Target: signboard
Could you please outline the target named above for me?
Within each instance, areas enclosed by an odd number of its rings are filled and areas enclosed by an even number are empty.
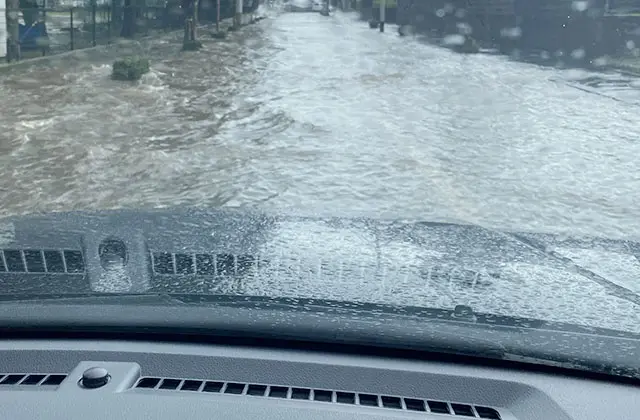
[[[0,58],[6,57],[7,53],[7,44],[8,32],[6,19],[6,15],[7,3],[10,0],[0,0]]]
[[[386,0],[386,8],[397,8],[397,0]],[[373,0],[373,8],[379,8],[381,4],[381,0]]]

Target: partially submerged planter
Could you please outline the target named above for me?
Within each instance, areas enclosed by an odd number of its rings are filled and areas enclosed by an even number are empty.
[[[116,60],[113,65],[112,75],[112,79],[116,80],[131,81],[139,80],[144,74],[150,71],[150,64],[148,58],[136,57],[128,57],[122,59]]]
[[[480,47],[475,39],[469,36],[465,36],[464,42],[460,45],[456,47],[456,50],[461,53],[470,54],[478,53],[480,51]]]
[[[370,20],[369,23],[369,28],[374,29],[378,28],[379,26],[379,22],[374,20]]]
[[[202,48],[204,46],[203,45],[200,41],[196,40],[189,40],[183,42],[183,46],[182,50],[185,51],[196,51]]]
[[[409,35],[411,35],[412,31],[412,27],[408,25],[402,25],[398,26],[398,32],[399,36],[403,37]]]
[[[227,32],[223,30],[219,31],[213,32],[211,34],[212,38],[217,39],[225,39],[227,35]]]
[[[451,34],[453,35],[448,35],[443,38],[441,45],[451,49],[456,52],[460,53],[469,54],[478,53],[480,49],[479,45],[475,39],[468,35],[458,34]]]

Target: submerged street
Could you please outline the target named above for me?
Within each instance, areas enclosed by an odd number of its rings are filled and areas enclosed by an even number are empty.
[[[134,85],[110,80],[111,64],[120,53],[91,50],[53,59],[46,65],[2,71],[0,87],[0,193],[3,215],[50,211],[115,208],[248,206],[301,213],[463,221],[492,228],[640,238],[640,94],[638,82],[625,76],[539,67],[492,55],[460,55],[413,39],[399,37],[391,25],[385,34],[371,30],[353,14],[337,13],[328,19],[316,13],[275,14],[220,41],[205,38],[205,49],[194,53],[180,53],[180,33],[145,41],[134,47],[151,57],[151,73]]]

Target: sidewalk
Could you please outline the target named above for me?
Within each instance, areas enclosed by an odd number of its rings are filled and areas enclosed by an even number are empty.
[[[574,61],[564,59],[564,64],[570,67],[577,67],[590,69],[609,70],[632,76],[640,77],[640,56],[633,56],[630,55],[621,57],[603,57],[592,60]],[[522,52],[517,56],[506,54],[502,52],[496,47],[490,44],[479,42],[479,54],[500,55],[507,57],[512,60],[546,66],[556,66],[559,59],[554,59],[549,53],[546,57],[539,51]],[[419,32],[416,36],[419,41],[442,47],[451,48],[446,45],[445,38]]]
[[[640,76],[640,57],[623,57],[621,58],[609,58],[605,66],[607,68],[613,69],[624,73],[636,76]]]

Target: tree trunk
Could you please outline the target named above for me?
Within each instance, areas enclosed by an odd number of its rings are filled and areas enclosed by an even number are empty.
[[[123,21],[121,36],[127,38],[131,38],[135,35],[136,31],[136,7],[134,7],[134,0],[124,0]]]
[[[199,0],[194,0],[193,14],[194,24],[197,25],[198,23],[198,14],[199,4]]]
[[[192,36],[192,40],[196,41],[197,37],[197,30],[198,18],[199,0],[193,0],[193,13]]]
[[[183,45],[187,44],[191,39],[190,40],[191,28],[191,19],[187,18],[186,17],[184,24],[184,26]]]
[[[188,0],[187,2],[183,2],[183,9],[185,14],[184,37],[184,42],[197,40],[196,28],[198,20],[198,14],[199,0]]]
[[[19,41],[19,0],[7,0],[7,6],[9,10],[6,14],[6,22],[8,33],[8,48],[7,57],[9,61],[15,60],[19,60],[21,56]]]
[[[231,2],[234,6],[234,13],[233,26],[237,29],[238,27],[239,29],[242,24],[242,13],[244,8],[243,5],[243,0],[231,0]]]

